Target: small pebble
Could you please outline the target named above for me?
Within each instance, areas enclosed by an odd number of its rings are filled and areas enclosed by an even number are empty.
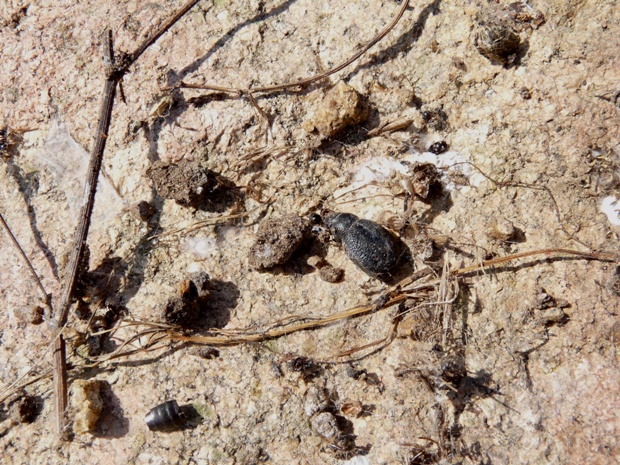
[[[317,131],[322,137],[334,137],[345,128],[359,123],[365,120],[369,114],[369,108],[360,94],[352,87],[348,85],[343,81],[339,81],[325,96],[322,100],[315,105],[308,118],[304,124],[304,128],[309,132]]]
[[[493,218],[489,223],[487,230],[487,235],[491,238],[496,239],[502,241],[508,241],[514,238],[515,234],[515,229],[513,223],[508,220],[501,218]]]
[[[331,283],[336,283],[341,281],[344,274],[344,270],[339,268],[335,268],[331,265],[328,264],[320,268],[319,272],[319,276],[323,281]]]
[[[340,435],[340,431],[336,417],[332,414],[328,412],[323,412],[318,414],[311,419],[311,423],[314,430],[323,438],[331,442],[335,441]]]
[[[286,263],[297,249],[302,243],[308,226],[305,220],[295,214],[290,214],[279,218],[271,218],[261,223],[256,234],[256,240],[249,252],[249,263],[252,269],[266,269]]]
[[[38,325],[42,323],[44,315],[44,310],[41,306],[35,305],[36,306],[22,307],[15,310],[15,316],[21,321],[29,324]]]
[[[320,257],[315,255],[308,258],[307,263],[311,267],[319,269],[325,265],[325,260]]]
[[[80,434],[91,433],[95,430],[96,425],[104,406],[100,391],[101,387],[101,382],[97,380],[75,380],[71,386],[71,403],[73,408],[76,412],[73,425],[73,430],[75,434]]]
[[[142,221],[148,221],[156,212],[155,208],[147,201],[142,201],[136,204],[131,207],[131,212],[134,217]]]

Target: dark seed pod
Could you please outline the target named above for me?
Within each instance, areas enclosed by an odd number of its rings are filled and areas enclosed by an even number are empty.
[[[430,145],[429,150],[431,152],[438,155],[439,154],[443,153],[447,150],[448,146],[446,142],[444,141],[440,141],[434,143]]]
[[[309,222],[314,225],[317,225],[322,223],[322,218],[319,214],[315,213],[313,213],[309,215]]]
[[[168,431],[180,429],[185,425],[185,419],[175,399],[163,403],[153,408],[145,417],[145,422],[151,431]]]
[[[376,277],[383,277],[389,274],[397,266],[401,256],[402,249],[400,241],[391,233],[380,225],[370,220],[360,219],[355,215],[346,213],[331,213],[325,219],[325,224],[329,227],[334,238],[342,243],[348,256],[358,267],[371,276]]]
[[[434,115],[431,111],[424,111],[422,114],[422,119],[426,122],[428,122],[433,119]]]

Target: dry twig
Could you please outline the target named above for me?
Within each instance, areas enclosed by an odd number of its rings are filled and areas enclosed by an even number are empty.
[[[210,90],[243,96],[247,96],[252,102],[253,94],[279,91],[297,87],[302,88],[316,82],[324,79],[342,70],[354,62],[381,40],[396,26],[404,14],[409,5],[409,0],[404,0],[399,11],[388,25],[363,46],[352,56],[343,62],[320,74],[289,83],[259,87],[237,88],[218,85],[202,84],[194,84],[181,82],[172,88],[184,88]]]
[[[43,285],[32,264],[17,240],[11,231],[8,225],[0,213],[0,222],[7,233],[13,244],[20,254],[22,258],[26,264],[36,283],[41,293],[48,312],[48,317],[51,317],[52,312],[51,301],[51,295],[47,293]]]
[[[58,303],[58,309],[53,326],[58,332],[55,336],[54,359],[54,387],[56,418],[56,434],[63,436],[65,429],[65,412],[67,404],[67,384],[65,344],[63,336],[60,332],[66,323],[73,294],[77,285],[79,267],[82,259],[87,240],[99,174],[110,127],[111,117],[117,87],[129,69],[148,47],[152,44],[194,6],[200,0],[191,0],[185,5],[131,53],[115,55],[113,47],[112,32],[108,30],[108,42],[106,52],[106,76],[96,138],[91,153],[85,190],[85,199],[76,232],[74,246],[68,262],[68,270],[61,297]]]

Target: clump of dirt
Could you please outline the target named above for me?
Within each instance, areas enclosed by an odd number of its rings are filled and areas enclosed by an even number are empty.
[[[304,128],[310,132],[317,131],[322,137],[333,137],[347,127],[357,124],[368,118],[369,114],[369,110],[368,106],[361,95],[352,87],[348,85],[343,81],[339,81],[325,96],[322,100],[317,103],[304,124]]]
[[[344,270],[340,268],[336,268],[329,264],[324,265],[319,271],[319,276],[323,281],[331,283],[336,283],[340,282],[343,278],[344,274]]]
[[[249,263],[251,268],[256,269],[268,269],[286,263],[303,242],[308,225],[306,221],[297,215],[292,214],[277,218],[271,218],[261,223],[256,234],[256,241],[252,246],[249,253]]]
[[[426,199],[431,191],[431,190],[441,186],[440,180],[441,178],[441,174],[438,170],[436,165],[431,163],[417,163],[411,168],[412,174],[410,180],[413,192],[422,199]]]
[[[201,315],[201,310],[210,296],[210,279],[208,274],[201,272],[192,274],[190,279],[185,279],[180,282],[178,288],[178,294],[170,298],[160,309],[160,320],[166,323],[187,328],[195,327]]]
[[[21,423],[31,423],[35,421],[42,409],[41,403],[37,401],[37,397],[25,394],[11,406],[11,414],[15,421]]]
[[[101,382],[97,380],[77,380],[72,383],[71,390],[72,395],[71,399],[72,405],[77,412],[74,419],[73,430],[75,434],[84,434],[94,431],[104,405],[101,395]]]
[[[344,274],[344,270],[340,268],[337,268],[332,265],[319,256],[314,255],[310,257],[307,261],[308,265],[319,270],[319,276],[323,281],[331,283],[335,283],[340,282],[343,278]]]
[[[517,59],[521,41],[520,37],[510,28],[500,24],[492,24],[482,24],[480,30],[475,34],[474,44],[480,53],[492,62],[504,65],[513,64]]]
[[[148,176],[153,180],[156,191],[161,197],[174,200],[181,205],[208,210],[213,210],[225,200],[224,195],[227,188],[220,184],[216,173],[203,167],[198,162],[187,160],[182,160],[179,162],[170,164],[160,161],[155,162],[147,171]]]
[[[34,325],[38,325],[43,322],[44,314],[44,310],[41,306],[37,305],[22,307],[16,309],[15,314],[17,318],[26,323]]]
[[[336,403],[338,396],[337,392],[333,392],[313,386],[308,390],[305,400],[305,413],[309,418],[309,422],[312,429],[321,439],[327,447],[325,449],[332,452],[336,458],[343,459],[349,459],[355,455],[362,455],[368,452],[364,447],[356,446],[353,424],[350,420],[339,414],[340,409]]]

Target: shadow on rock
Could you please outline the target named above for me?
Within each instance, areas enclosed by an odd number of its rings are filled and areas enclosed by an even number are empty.
[[[101,381],[100,389],[100,393],[104,406],[95,430],[94,435],[98,437],[109,438],[119,438],[125,436],[129,430],[129,420],[124,416],[124,412],[119,399],[114,393],[110,384],[106,381]]]

